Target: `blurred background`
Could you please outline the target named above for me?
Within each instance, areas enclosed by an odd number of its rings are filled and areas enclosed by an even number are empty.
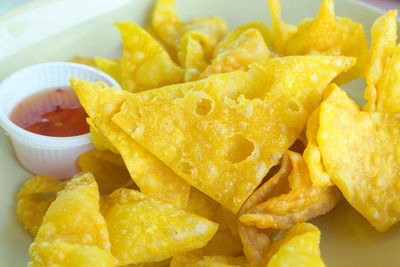
[[[353,0],[356,1],[365,2],[369,4],[374,5],[382,9],[388,10],[391,9],[400,9],[400,0]],[[12,8],[24,3],[33,0],[0,0],[0,13],[2,13]]]

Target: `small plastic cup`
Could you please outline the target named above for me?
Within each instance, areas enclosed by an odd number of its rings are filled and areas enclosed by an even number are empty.
[[[3,81],[0,85],[0,125],[9,135],[17,158],[23,167],[35,174],[47,175],[55,177],[59,179],[68,179],[75,175],[78,171],[77,160],[80,154],[94,148],[90,138],[90,133],[69,137],[53,137],[36,134],[25,130],[12,122],[9,117],[14,108],[24,99],[41,91],[52,88],[70,86],[69,79],[72,77],[77,77],[94,82],[100,81],[104,82],[109,86],[120,87],[118,83],[110,76],[94,68],[80,64],[65,62],[53,62],[34,65],[20,70],[14,73]]]

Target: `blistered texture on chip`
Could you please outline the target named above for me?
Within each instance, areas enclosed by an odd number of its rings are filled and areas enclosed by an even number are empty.
[[[357,210],[379,231],[385,231],[400,219],[400,188],[399,184],[400,156],[400,116],[396,113],[372,113],[344,108],[328,102],[323,102],[321,106],[319,127],[317,139],[325,167],[332,180],[339,188],[349,203]]]
[[[304,160],[308,167],[312,183],[316,186],[329,186],[333,185],[329,175],[326,170],[323,164],[321,154],[318,146],[317,139],[317,135],[319,127],[319,117],[320,109],[319,107],[313,111],[307,122],[307,129],[306,131],[308,143],[306,148],[303,154]]]
[[[371,47],[369,53],[369,61],[367,65],[365,76],[365,80],[367,84],[367,87],[364,93],[364,96],[367,101],[366,105],[364,106],[364,110],[369,111],[376,111],[376,107],[378,96],[377,91],[383,76],[386,67],[389,62],[389,58],[395,49],[397,37],[397,23],[396,18],[397,14],[397,10],[393,10],[378,18],[374,23],[371,30]]]
[[[180,50],[181,40],[186,34],[190,33],[196,35],[196,39],[200,42],[207,58],[211,56],[216,45],[220,41],[227,31],[227,24],[222,18],[216,17],[207,17],[194,19],[186,23],[180,20],[179,16],[178,16],[174,0],[159,0],[156,5],[152,19],[152,25],[159,38],[168,48],[177,52]]]
[[[250,74],[255,82],[251,91],[247,93],[250,98],[258,97],[263,99],[271,91],[278,91],[282,94],[290,97],[293,100],[287,102],[287,106],[288,110],[295,112],[302,108],[298,106],[303,106],[310,115],[313,110],[319,106],[324,90],[332,79],[333,79],[340,73],[348,70],[355,65],[356,59],[347,57],[337,56],[292,56],[286,57],[269,59],[264,62],[250,65]]]
[[[320,101],[323,88],[339,73],[351,66],[354,60],[343,57],[292,57],[267,60],[263,65],[255,65],[248,74],[241,71],[216,75],[194,82],[165,87],[132,95],[127,98],[120,111],[111,119],[122,129],[192,185],[208,195],[235,213],[254,190],[272,166],[276,165],[283,154],[294,142],[304,128],[308,114],[307,109],[312,110]]]
[[[121,82],[121,78],[122,66],[121,62],[116,61],[99,57],[95,57],[94,59],[96,64],[96,67],[100,70],[108,74],[113,78],[120,84]]]
[[[108,88],[104,83],[92,83],[81,79],[71,78],[71,84],[79,98],[80,102],[101,133],[107,138],[120,153],[131,176],[142,192],[173,204],[179,207],[185,207],[190,193],[190,185],[188,184],[152,154],[147,151],[134,140],[122,131],[115,123],[111,121],[111,117],[119,111],[122,103],[130,94],[128,91],[116,88]]]
[[[86,65],[93,67],[96,67],[96,63],[94,58],[84,57],[79,56],[75,56],[75,57],[67,61]]]
[[[76,267],[96,267],[98,266],[111,267],[115,266],[113,256],[109,253],[98,247],[94,246],[78,245],[65,243],[59,240],[50,243],[48,242],[33,243],[30,248],[30,250],[35,252],[35,261],[29,263],[27,267],[45,267],[49,266]]]
[[[207,256],[199,257],[192,255],[188,255],[184,254],[184,255],[175,256],[172,258],[170,266],[173,267],[203,267],[207,266],[218,267],[245,267],[249,266],[246,260],[243,256],[234,257],[222,256]]]
[[[296,32],[287,41],[285,52],[286,55],[299,55],[316,54],[349,56],[357,58],[357,63],[352,69],[336,78],[335,82],[340,83],[344,83],[363,75],[368,55],[368,48],[365,34],[362,25],[354,22],[347,18],[339,18],[336,20],[333,0],[323,0],[319,13],[315,19],[305,19],[300,23]]]
[[[323,164],[322,156],[317,142],[317,136],[319,128],[320,109],[318,106],[311,115],[308,120],[307,125],[307,131],[306,131],[308,143],[303,155],[305,161],[309,170],[312,183],[316,186],[328,186],[333,185],[333,183]],[[324,93],[324,101],[337,105],[343,108],[346,108],[354,110],[358,110],[359,108],[356,103],[347,97],[346,93],[342,90],[335,84],[330,84]]]
[[[291,229],[282,234],[282,235],[279,239],[274,241],[267,255],[268,263],[265,267],[281,267],[286,266],[311,267],[321,267],[325,266],[321,258],[319,247],[320,236],[320,232],[317,227],[307,223],[302,223],[292,227]]]
[[[42,222],[43,217],[51,203],[53,202],[58,192],[64,188],[65,184],[57,179],[49,176],[39,175],[32,178],[25,182],[23,186],[20,189],[17,196],[17,215],[24,225],[25,229],[33,236],[35,236]]]
[[[81,154],[78,160],[78,164],[81,170],[87,172],[91,172],[94,176],[98,185],[100,194],[110,194],[115,190],[121,187],[135,186],[133,181],[131,178],[123,160],[121,156],[109,151],[105,151],[94,150]]]
[[[243,245],[243,252],[251,266],[259,267],[264,267],[267,262],[266,256],[272,241],[279,231],[271,228],[267,229],[262,229],[252,226],[248,226],[238,221],[237,222],[239,235]],[[239,211],[238,216],[239,217],[243,214],[250,208],[264,200],[281,194],[287,192],[288,183],[287,179],[277,179],[277,177],[287,177],[291,170],[291,164],[288,157],[284,156],[279,164],[270,170],[266,177],[267,181],[271,181],[269,186],[266,191],[256,190],[246,202],[244,203]],[[273,181],[271,177],[275,177]]]
[[[33,266],[48,266],[52,264],[58,264],[62,266],[85,266],[84,263],[98,263],[98,258],[104,260],[105,266],[114,266],[110,252],[110,242],[106,223],[99,210],[99,194],[97,185],[93,176],[89,173],[80,173],[67,182],[64,190],[58,192],[57,197],[50,205],[44,217],[41,225],[33,243],[30,248],[30,255],[33,262]]]
[[[185,72],[184,77],[184,81],[187,82],[197,80],[199,77],[201,72],[206,68],[207,64],[205,57],[203,48],[201,44],[201,40],[198,40],[194,34],[188,33],[182,38],[181,43],[180,50],[178,53],[178,57],[180,60],[181,64],[184,68]]]
[[[170,84],[179,83],[183,81],[184,72],[170,57],[166,50],[143,29],[139,26],[133,23],[127,22],[117,23],[116,24],[120,31],[123,44],[122,70],[121,77],[121,84],[122,88],[129,91],[136,92],[159,87]]]
[[[267,46],[271,46],[271,33],[267,25],[261,20],[255,20],[257,21],[250,22],[246,24],[244,24],[236,28],[231,32],[230,32],[228,36],[218,43],[214,51],[214,57],[224,51],[228,49],[234,41],[238,39],[240,35],[241,35],[245,32],[251,29],[255,29],[259,31],[265,42]]]
[[[137,191],[128,189],[119,189],[110,195],[112,204],[105,213],[105,217],[110,235],[111,246],[111,250],[119,265],[156,261],[160,261],[185,252],[205,246],[217,231],[218,225],[200,216],[178,209],[170,204],[153,199]]]
[[[86,120],[88,124],[90,127],[91,138],[92,142],[96,148],[97,149],[102,151],[107,150],[108,150],[114,153],[119,154],[119,152],[113,145],[99,130],[96,126],[93,121],[89,116]]]
[[[279,194],[273,193],[275,196],[269,198],[265,197],[259,202],[253,201],[251,196],[248,200],[256,204],[250,208],[239,218],[242,223],[249,226],[256,226],[259,228],[268,228],[281,229],[289,228],[298,223],[304,222],[325,214],[335,207],[342,197],[336,186],[320,187],[313,186],[310,177],[307,166],[304,161],[301,155],[294,152],[289,151],[285,154],[291,160],[291,170],[289,176],[278,175],[273,177],[259,188],[257,191],[264,192],[267,196],[271,195],[271,187],[275,188],[279,184],[286,183],[284,182],[276,181],[276,179],[288,180],[288,187],[284,189],[286,192]],[[256,198],[259,198],[257,193]]]
[[[281,6],[279,0],[268,0],[269,10],[270,8],[270,14],[272,21],[272,39],[271,44],[274,52],[278,53],[282,55],[285,53],[285,47],[287,42],[293,34],[297,31],[297,27],[293,25],[287,24],[280,19],[281,15]]]
[[[378,86],[376,111],[381,112],[397,113],[400,112],[400,43],[396,47],[394,52],[391,57],[386,66],[385,71],[380,82]]]
[[[214,74],[231,72],[235,70],[242,70],[246,71],[251,63],[265,61],[269,56],[269,51],[260,32],[256,29],[249,29],[243,33],[236,39],[227,45],[226,49],[220,49],[220,51],[212,60],[211,64],[207,66],[207,67],[201,75],[201,78],[205,78]]]

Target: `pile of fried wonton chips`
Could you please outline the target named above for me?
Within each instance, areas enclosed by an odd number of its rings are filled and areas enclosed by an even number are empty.
[[[260,20],[243,25],[227,33],[227,23],[220,17],[197,18],[185,23],[179,17],[173,0],[159,0],[153,14],[151,27],[146,30],[131,22],[116,23],[122,37],[123,54],[121,59],[87,58],[76,57],[73,61],[91,65],[109,74],[119,82],[122,88],[111,88],[100,82],[94,83],[72,77],[70,82],[87,114],[93,141],[97,149],[81,155],[78,163],[82,171],[67,182],[44,176],[36,176],[27,181],[19,191],[17,214],[35,240],[29,248],[33,266],[324,266],[319,249],[320,232],[318,228],[305,222],[330,212],[343,197],[379,231],[385,231],[400,219],[400,47],[397,43],[396,11],[391,11],[376,20],[372,28],[372,40],[369,50],[363,27],[350,19],[335,17],[332,0],[324,0],[315,19],[306,18],[297,26],[287,24],[281,20],[279,0],[269,0],[272,22],[271,28]],[[363,76],[367,85],[365,96],[368,102],[362,110],[337,86]]]

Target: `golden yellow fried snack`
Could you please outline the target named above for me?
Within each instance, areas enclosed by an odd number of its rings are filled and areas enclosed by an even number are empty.
[[[121,62],[115,60],[111,60],[99,57],[95,57],[94,59],[96,64],[96,67],[100,70],[108,74],[113,78],[120,84],[121,84],[121,78],[122,66]]]
[[[396,113],[372,113],[349,109],[324,101],[321,106],[319,126],[317,139],[325,167],[332,180],[339,188],[348,202],[366,218],[378,231],[385,231],[400,219],[400,188],[398,184],[400,149],[400,116]]]
[[[178,57],[181,63],[185,70],[184,81],[187,82],[197,80],[199,77],[201,72],[206,68],[207,64],[205,60],[205,56],[203,48],[201,44],[201,40],[197,40],[196,34],[188,33],[181,40],[180,50],[178,53]]]
[[[96,148],[97,149],[102,151],[107,150],[108,150],[116,154],[119,154],[119,152],[113,145],[99,130],[96,126],[93,121],[89,116],[86,120],[86,121],[90,127],[91,138],[92,142]]]
[[[258,266],[262,267],[266,266],[267,258],[266,260],[267,252],[269,251],[273,238],[276,234],[277,230],[271,229],[260,229],[256,227],[252,226],[247,226],[239,222],[238,225],[238,229],[243,246],[243,251],[247,259],[251,266],[258,267]]]
[[[88,152],[81,154],[78,160],[78,164],[81,170],[85,172],[89,172],[93,174],[95,178],[98,185],[100,194],[110,194],[115,190],[121,187],[136,186],[131,178],[127,169],[121,156],[109,151],[105,151],[93,150]]]
[[[86,266],[98,266],[102,264],[105,266],[114,266],[112,257],[110,251],[110,242],[106,224],[104,219],[99,210],[99,194],[97,185],[93,176],[89,173],[80,173],[74,177],[66,184],[65,189],[59,192],[56,199],[52,202],[47,211],[35,239],[30,248],[30,254],[32,261],[32,266],[48,266],[52,264],[58,264],[62,266],[84,266],[86,263],[91,264]]]
[[[307,129],[306,133],[308,142],[305,150],[303,156],[308,168],[313,185],[318,186],[328,186],[333,185],[333,183],[323,164],[322,156],[318,146],[317,137],[318,132],[319,128],[320,112],[319,106],[311,115],[308,120],[307,125]],[[358,110],[359,108],[357,104],[347,97],[346,93],[342,90],[335,84],[331,84],[325,91],[324,96],[324,101],[346,108],[353,110]]]
[[[311,54],[340,55],[349,56],[357,58],[357,64],[349,71],[340,75],[334,80],[339,83],[344,83],[363,75],[368,54],[368,49],[365,34],[362,25],[354,22],[347,18],[340,18],[336,19],[334,11],[334,4],[333,0],[323,0],[319,13],[315,19],[305,19],[299,25],[297,30],[287,41],[285,52],[286,55],[304,55]]]
[[[270,8],[270,14],[272,21],[272,38],[271,42],[272,47],[275,52],[283,55],[285,52],[286,43],[297,30],[297,27],[293,25],[287,24],[280,19],[281,15],[281,6],[279,0],[268,0],[269,10]]]
[[[378,89],[376,111],[381,112],[397,113],[400,112],[400,44],[398,44],[395,49],[393,54],[386,66],[384,74],[380,83],[379,84]]]
[[[252,226],[247,226],[239,221],[237,222],[239,235],[243,245],[243,252],[251,266],[265,266],[267,262],[266,256],[272,241],[277,232],[277,230],[271,228],[267,229],[262,229]],[[239,217],[252,207],[270,198],[287,192],[288,184],[288,180],[283,178],[288,176],[291,171],[291,165],[289,157],[284,156],[281,161],[278,171],[271,174],[271,170],[267,176],[269,185],[267,188],[265,184],[255,191],[251,196],[242,206],[238,214]]]
[[[169,56],[166,50],[143,29],[139,26],[133,23],[127,22],[117,23],[116,24],[120,31],[123,44],[122,70],[121,77],[121,85],[123,89],[134,92],[137,92],[159,87],[170,84],[179,83],[183,81],[184,70],[176,65]]]
[[[263,38],[265,43],[267,46],[271,46],[271,40],[272,38],[271,33],[267,25],[261,20],[255,20],[257,21],[250,22],[242,25],[236,28],[231,32],[230,32],[228,36],[218,43],[214,51],[213,57],[225,50],[227,50],[230,45],[236,40],[245,32],[251,29],[255,29],[259,31],[259,32]]]
[[[216,215],[218,211],[219,205],[220,204],[205,194],[193,187],[192,187],[190,191],[190,195],[189,198],[188,203],[185,209],[188,212],[193,213],[208,219],[212,221],[216,221]]]
[[[383,79],[385,69],[394,50],[396,45],[397,35],[397,23],[396,18],[397,14],[397,10],[393,10],[378,18],[374,23],[371,30],[371,48],[369,52],[369,61],[366,68],[365,76],[365,80],[367,84],[367,88],[365,89],[364,96],[367,102],[363,109],[366,111],[376,111],[376,106],[378,98],[377,91],[380,86],[380,83]]]
[[[220,49],[219,53],[213,58],[211,63],[201,74],[200,78],[205,78],[214,74],[231,72],[235,70],[242,70],[246,71],[251,63],[265,61],[269,56],[269,51],[260,32],[255,29],[249,29],[243,33],[231,43],[227,45],[226,49]]]
[[[265,228],[284,229],[289,228],[296,224],[312,219],[325,214],[335,207],[341,198],[341,194],[335,186],[321,187],[317,187],[312,185],[307,167],[301,155],[291,151],[287,151],[286,156],[291,160],[291,171],[288,176],[284,176],[279,173],[268,181],[257,190],[264,191],[266,195],[270,195],[272,190],[268,187],[275,187],[279,184],[283,184],[284,182],[275,181],[275,179],[281,179],[288,180],[289,186],[285,190],[286,192],[278,195],[274,192],[275,197],[264,198],[262,202],[256,202],[251,200],[252,196],[248,199],[257,205],[255,205],[245,211],[239,218],[241,222],[248,226],[256,226],[260,228]]]
[[[319,247],[320,236],[320,232],[317,227],[307,223],[302,223],[292,227],[291,229],[282,234],[282,235],[278,240],[274,241],[269,252],[268,251],[267,257],[268,263],[265,267],[275,267],[292,266],[307,267],[311,266],[316,267],[324,267],[325,265],[321,259]]]
[[[205,266],[220,267],[245,267],[249,266],[246,260],[243,256],[234,257],[224,256],[207,256],[199,257],[192,255],[188,255],[184,254],[184,255],[175,256],[172,258],[170,266],[173,267],[201,267]]]
[[[160,261],[175,255],[205,246],[217,230],[219,225],[197,215],[192,214],[179,209],[170,204],[153,199],[135,190],[126,189],[120,188],[109,196],[112,205],[105,212],[105,217],[110,235],[111,249],[118,265],[156,261]]]
[[[24,225],[25,229],[33,236],[35,236],[42,222],[43,217],[51,203],[56,199],[56,194],[64,188],[65,183],[55,178],[43,175],[39,175],[27,180],[20,189],[17,196],[17,215]]]
[[[317,139],[317,135],[319,127],[319,118],[320,108],[316,108],[309,118],[307,122],[307,131],[306,131],[308,143],[304,151],[303,156],[309,170],[311,180],[314,186],[329,186],[333,185],[329,175],[326,170],[323,164],[322,157],[318,146]]]
[[[86,65],[93,67],[96,67],[96,63],[94,58],[84,57],[79,56],[75,56],[75,57],[67,61]]]
[[[304,107],[310,115],[320,104],[322,95],[329,82],[341,73],[349,70],[356,63],[356,59],[347,57],[325,56],[293,56],[289,57],[274,58],[266,60],[262,63],[255,63],[249,66],[249,72],[254,82],[252,90],[248,93],[249,97],[253,98],[257,97],[263,99],[272,91],[280,91],[280,94],[290,97],[292,101],[287,102],[287,106],[288,110],[295,112],[299,110],[299,105]]]
[[[207,245],[200,249],[189,252],[197,255],[206,256],[235,256],[242,253],[243,247],[240,238],[233,235],[230,229],[224,230],[218,230],[211,240],[207,244]]]
[[[115,88],[108,88],[105,84],[99,83],[95,84],[81,79],[72,78],[70,82],[77,95],[82,105],[99,130],[113,145],[120,153],[131,176],[142,192],[168,202],[172,203],[178,207],[186,207],[191,187],[157,158],[146,150],[121,130],[115,123],[111,121],[111,117],[119,111],[123,101],[131,94],[127,91]]]
[[[152,24],[153,28],[160,40],[170,49],[177,52],[180,50],[181,40],[186,34],[191,33],[196,35],[196,38],[201,44],[206,57],[208,58],[211,56],[216,45],[222,38],[225,34],[227,30],[227,24],[222,18],[216,17],[197,18],[186,23],[180,20],[176,10],[175,1],[173,0],[159,0],[156,5],[154,12],[153,11]]]
[[[140,93],[129,96],[122,106],[120,112],[113,116],[112,120],[122,129],[188,182],[235,213],[261,181],[271,167],[277,164],[281,156],[294,142],[302,131],[308,116],[306,109],[311,109],[321,100],[322,90],[341,71],[347,69],[355,62],[351,59],[342,57],[292,57],[267,60],[261,65],[247,73],[241,71],[225,74],[215,75],[199,81],[170,86]],[[301,69],[301,74],[296,73]],[[311,75],[317,70],[317,74]]]

